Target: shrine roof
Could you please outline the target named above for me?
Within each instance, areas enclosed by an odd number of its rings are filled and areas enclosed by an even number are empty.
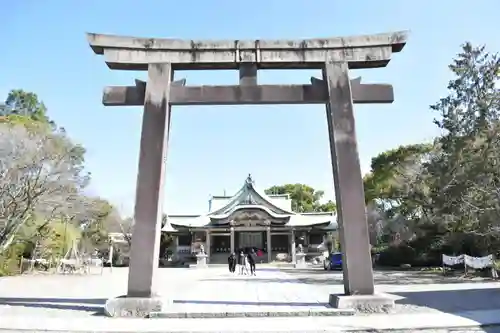
[[[221,207],[209,213],[208,216],[215,218],[224,218],[240,206],[261,206],[267,208],[271,215],[282,215],[287,216],[296,214],[293,211],[284,209],[276,205],[269,196],[266,195],[265,192],[257,189],[251,175],[248,175],[243,185],[237,193],[229,199],[228,203]]]
[[[337,230],[337,216],[333,214],[327,215],[321,215],[317,216],[313,215],[308,216],[300,214],[295,214],[286,216],[287,221],[283,222],[284,227],[296,228],[307,227],[313,227],[327,231],[332,230]],[[170,233],[178,230],[175,228],[203,228],[212,226],[213,219],[208,215],[202,215],[194,218],[178,219],[172,221],[161,230]],[[255,209],[267,210],[264,206],[251,206]],[[248,206],[239,208],[240,209],[248,208]]]
[[[257,189],[250,175],[249,175],[240,189],[234,196],[230,197],[228,201],[224,206],[217,209],[204,215],[193,215],[189,216],[175,215],[169,215],[165,226],[162,230],[168,232],[178,227],[185,228],[201,228],[211,226],[222,220],[230,218],[240,211],[246,212],[250,211],[259,212],[255,214],[267,214],[271,219],[283,221],[283,227],[315,227],[327,230],[337,230],[337,217],[331,212],[316,212],[300,214],[277,206],[264,192]]]

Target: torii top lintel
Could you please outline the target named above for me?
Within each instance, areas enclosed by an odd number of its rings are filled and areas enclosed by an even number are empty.
[[[104,55],[106,62],[110,69],[133,70],[147,70],[148,63],[170,62],[175,69],[238,69],[242,63],[252,63],[263,69],[286,69],[320,68],[326,60],[341,61],[347,61],[350,68],[374,68],[386,66],[390,60],[393,52],[400,52],[406,44],[408,34],[407,30],[389,33],[320,39],[286,40],[242,40],[222,41],[149,38],[142,38],[88,33],[87,37],[91,47],[96,54]]]

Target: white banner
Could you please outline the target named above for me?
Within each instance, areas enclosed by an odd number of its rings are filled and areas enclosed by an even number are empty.
[[[449,266],[453,266],[464,263],[464,255],[456,256],[448,256],[443,254],[442,257],[443,265]]]
[[[473,257],[466,255],[464,255],[465,265],[474,269],[482,269],[488,267],[492,267],[493,265],[493,255],[489,255],[484,257]]]

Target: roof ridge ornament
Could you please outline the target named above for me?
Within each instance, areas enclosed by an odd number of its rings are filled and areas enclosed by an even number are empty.
[[[249,172],[248,176],[245,181],[246,197],[241,203],[241,204],[248,205],[256,205],[257,203],[255,199],[252,194],[253,193],[252,189],[254,184],[254,182],[250,173]]]
[[[249,173],[247,178],[246,179],[246,184],[249,185],[251,184],[252,186],[254,183],[254,182],[250,173]]]

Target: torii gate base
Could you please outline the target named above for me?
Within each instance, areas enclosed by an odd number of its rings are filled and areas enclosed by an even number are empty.
[[[341,244],[343,255],[344,295],[329,295],[330,305],[341,308],[368,308],[372,310],[394,306],[393,300],[375,294],[362,179],[356,141],[353,103],[390,103],[394,100],[392,86],[380,84],[361,84],[360,79],[349,80],[348,68],[373,68],[387,66],[393,52],[400,52],[406,43],[406,32],[353,37],[288,41],[277,40],[231,41],[189,41],[166,39],[151,39],[89,34],[88,39],[95,54],[104,54],[106,62],[111,69],[148,70],[148,82],[136,81],[135,86],[105,88],[103,101],[105,105],[144,105],[135,209],[135,223],[132,242],[127,296],[107,300],[105,308],[108,316],[143,316],[163,310],[161,298],[157,293],[157,280],[164,180],[172,105],[257,104],[304,104],[319,103],[326,104],[331,156]],[[240,70],[240,84],[231,86],[184,86],[184,81],[172,82],[174,69],[186,70],[235,69]],[[323,69],[323,80],[313,78],[310,85],[257,85],[257,69],[281,69]]]

